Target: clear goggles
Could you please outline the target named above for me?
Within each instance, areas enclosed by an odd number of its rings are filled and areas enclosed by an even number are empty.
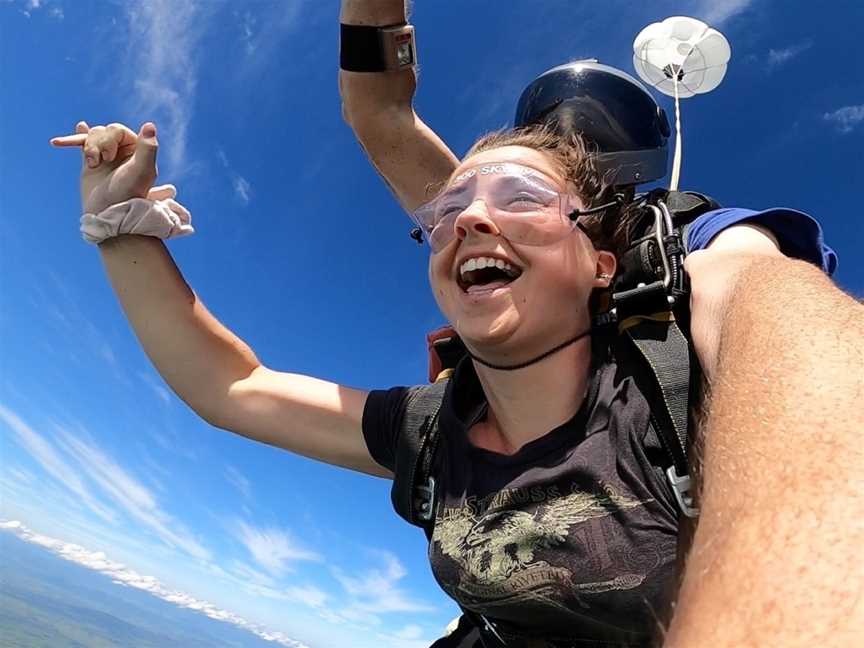
[[[468,208],[479,209],[475,203],[482,202],[486,215],[495,225],[501,236],[514,243],[537,246],[545,246],[559,241],[569,235],[578,224],[571,216],[578,212],[578,204],[573,197],[559,191],[545,175],[533,168],[514,163],[505,162],[478,165],[462,172],[434,199],[418,208],[410,215],[436,254],[456,238],[456,221]]]

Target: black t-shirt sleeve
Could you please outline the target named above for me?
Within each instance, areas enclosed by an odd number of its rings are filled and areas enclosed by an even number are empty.
[[[396,451],[401,422],[405,411],[406,404],[415,388],[405,387],[395,387],[387,390],[373,390],[368,395],[362,419],[362,430],[366,444],[371,456],[377,463],[391,471],[395,471],[395,463]]]

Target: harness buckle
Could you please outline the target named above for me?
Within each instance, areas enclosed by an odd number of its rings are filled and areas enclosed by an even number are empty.
[[[689,475],[685,474],[681,476],[678,475],[674,465],[671,465],[666,472],[667,481],[668,480],[679,508],[686,517],[693,518],[699,517],[700,509],[695,504],[693,494],[691,491],[692,485],[692,481]]]
[[[417,497],[417,518],[423,521],[431,521],[434,511],[435,491],[436,483],[434,477],[430,476],[427,480],[426,484],[416,485]]]
[[[497,641],[500,642],[500,645],[506,647],[507,643],[501,636],[496,629],[493,623],[483,614],[479,614],[479,616],[482,620],[485,626],[485,630],[492,634]]]

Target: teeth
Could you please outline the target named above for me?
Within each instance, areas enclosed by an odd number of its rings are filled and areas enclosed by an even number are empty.
[[[516,272],[512,265],[503,260],[489,257],[478,257],[470,259],[463,263],[460,269],[460,274],[464,276],[466,272],[489,267],[495,267],[508,273],[515,274]]]

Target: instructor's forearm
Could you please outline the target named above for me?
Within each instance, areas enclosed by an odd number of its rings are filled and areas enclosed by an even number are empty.
[[[416,77],[413,68],[399,71],[371,72],[351,72],[339,70],[339,85],[344,119],[349,124],[374,165],[405,209],[412,210],[427,201],[435,187],[447,179],[458,164],[458,160],[443,141],[415,113],[412,102],[416,89]],[[343,0],[340,20],[347,24],[380,26],[405,22],[407,17],[404,0]]]
[[[864,467],[864,307],[834,287],[814,266],[784,258],[761,260],[748,267],[738,285],[723,325],[718,364],[704,437],[701,514],[666,647],[799,646],[860,646],[864,624]]]
[[[406,21],[408,12],[406,0],[342,0],[341,4],[340,21],[345,24],[383,26],[402,23]]]
[[[100,244],[101,255],[112,285],[123,309],[144,350],[159,372],[176,393],[206,420],[213,422],[219,418],[220,405],[224,403],[231,384],[247,376],[260,364],[251,349],[212,316],[185,282],[162,241],[153,237],[137,236],[120,236]]]

